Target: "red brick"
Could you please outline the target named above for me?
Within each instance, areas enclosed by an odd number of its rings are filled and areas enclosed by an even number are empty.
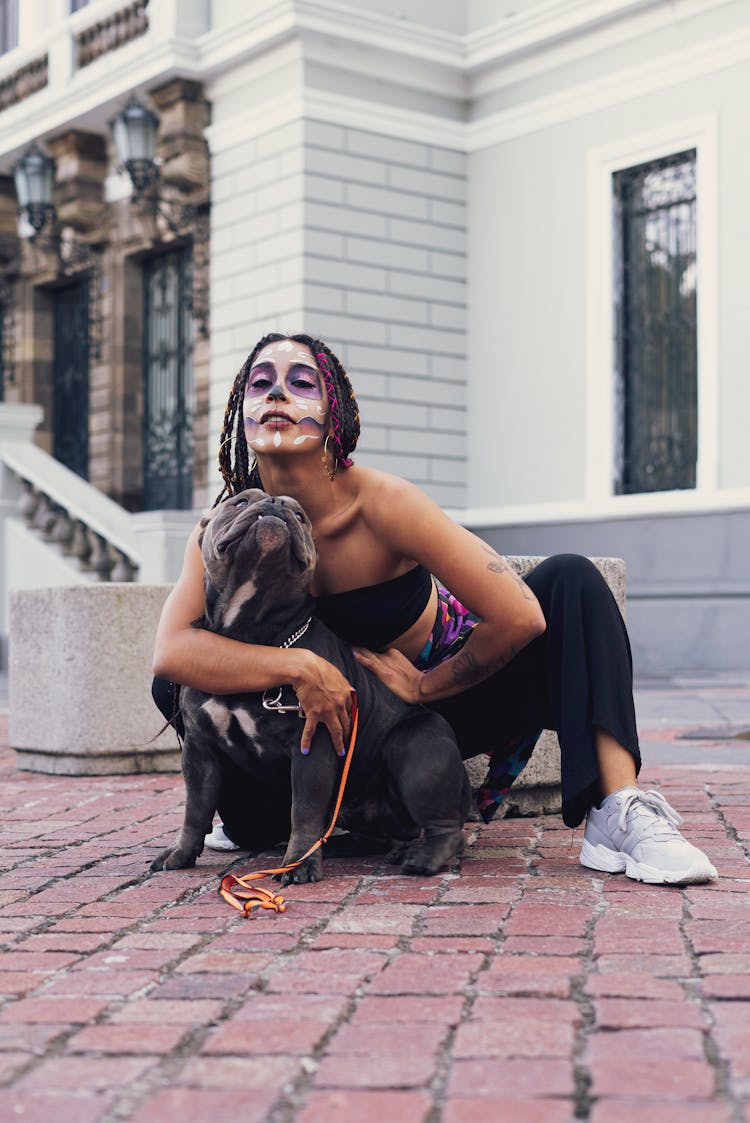
[[[680,1057],[685,1059],[704,1060],[704,1034],[698,1029],[669,1027],[654,1029],[626,1029],[595,1033],[588,1037],[587,1054],[592,1062],[623,1059],[652,1058],[658,1056]]]
[[[425,1055],[381,1053],[376,1056],[336,1056],[324,1057],[314,1077],[315,1087],[402,1088],[425,1086],[434,1075],[436,1060],[432,1055]]]
[[[463,1123],[476,1118],[483,1118],[487,1120],[508,1121],[508,1123],[572,1123],[574,1107],[569,1101],[554,1099],[517,1100],[493,1095],[487,1102],[486,1106],[476,1097],[454,1097],[448,1100],[441,1117],[442,1123]]]
[[[424,918],[423,933],[427,935],[457,935],[462,936],[493,935],[498,932],[501,923],[508,913],[511,905],[503,904],[499,905],[487,904],[468,908],[462,905],[438,906],[431,907]]]
[[[165,982],[151,990],[148,996],[150,1000],[175,999],[219,999],[226,1000],[229,996],[235,998],[249,990],[258,979],[252,976],[220,974],[207,974],[202,973],[194,975],[174,975]]]
[[[595,958],[597,968],[600,973],[626,974],[641,971],[644,975],[659,978],[676,978],[689,976],[692,972],[692,963],[687,955],[623,955],[613,954],[611,955],[600,955]]]
[[[682,1101],[670,1104],[662,1099],[641,1099],[635,1100],[614,1098],[600,1100],[593,1106],[589,1123],[644,1123],[644,1119],[655,1123],[733,1123],[734,1116],[730,1107],[720,1104]]]
[[[82,956],[70,952],[56,951],[7,951],[3,952],[2,966],[4,970],[16,970],[43,973],[53,973],[59,970],[79,961]]]
[[[447,1089],[447,1095],[484,1097],[491,1096],[506,1097],[510,1088],[518,1098],[542,1098],[550,1096],[571,1096],[574,1092],[574,1081],[571,1063],[567,1060],[544,1058],[525,1059],[513,1058],[505,1061],[501,1064],[488,1064],[486,1059],[478,1060],[455,1060],[451,1067]]]
[[[72,1091],[84,1089],[88,1092],[124,1086],[133,1082],[155,1063],[155,1058],[91,1057],[70,1055],[45,1059],[17,1083],[18,1088]]]
[[[19,945],[21,950],[36,951],[72,951],[80,954],[94,951],[107,941],[105,935],[77,933],[52,932],[39,935],[30,936]]]
[[[491,901],[495,903],[512,902],[519,898],[519,889],[516,879],[511,879],[505,884],[498,884],[498,878],[480,878],[463,875],[459,879],[450,883],[442,898],[442,904],[471,903],[481,904]]]
[[[133,1001],[116,1012],[111,1019],[115,1023],[150,1023],[186,1025],[203,1024],[217,1017],[222,1009],[223,1003],[219,1001],[207,1000],[169,1000],[142,998]]]
[[[236,1057],[211,1057],[201,1056],[193,1057],[175,1080],[175,1084],[201,1088],[243,1089],[248,1088],[277,1089],[277,1095],[286,1082],[295,1079],[298,1070],[299,1058],[295,1056],[265,1055]]]
[[[611,1028],[615,1029],[681,1026],[703,1028],[703,1024],[700,1013],[696,1006],[687,1000],[680,1002],[657,999],[634,999],[602,998],[594,1001],[596,1028]]]
[[[532,905],[523,902],[516,906],[505,926],[505,935],[531,935],[580,936],[584,934],[585,927],[592,915],[592,910],[588,908],[579,908]]]
[[[16,1074],[29,1065],[34,1059],[33,1054],[27,1051],[1,1052],[0,1053],[0,1082],[4,1084],[9,1083]]]
[[[51,1118],[56,1123],[96,1123],[110,1112],[110,1102],[102,1096],[86,1098],[79,1096],[68,1096],[44,1094],[33,1095],[12,1091],[2,1091],[0,1095],[0,1119],[11,1121],[17,1119],[25,1123],[50,1123]],[[154,1123],[165,1123],[163,1119]]]
[[[358,988],[365,978],[365,973],[352,973],[346,974],[335,972],[324,973],[313,969],[301,970],[289,965],[271,977],[268,982],[268,992],[282,994],[297,994],[324,995],[328,994],[347,995],[351,994]]]
[[[704,976],[720,974],[721,975],[729,974],[750,976],[750,954],[720,954],[703,954],[700,959],[700,970]]]
[[[201,943],[201,938],[195,934],[164,932],[141,931],[125,935],[112,946],[107,954],[126,954],[130,956],[133,951],[160,950],[167,950],[177,955]],[[211,944],[212,950],[217,950],[218,939]]]
[[[55,980],[45,988],[45,997],[59,996],[106,996],[110,998],[125,998],[155,982],[158,977],[157,972],[135,971],[119,971],[99,969],[93,970],[84,969],[70,972],[63,977]]]
[[[49,981],[46,975],[38,973],[28,973],[20,971],[0,971],[0,996],[20,996],[27,995],[45,984]]]
[[[714,952],[743,952],[750,953],[750,933],[747,928],[746,920],[737,919],[733,921],[725,920],[719,924],[712,920],[695,920],[687,922],[686,929],[694,949],[699,954]]]
[[[352,1018],[352,1024],[381,1022],[390,1025],[397,1023],[413,1024],[420,1022],[435,1022],[443,1026],[456,1025],[460,1021],[464,1004],[463,998],[456,996],[391,996],[381,997],[368,995],[364,997]]]
[[[573,1043],[573,1025],[569,1022],[558,1023],[551,1020],[509,1019],[490,1022],[472,1020],[459,1026],[452,1053],[457,1058],[480,1058],[538,1057],[569,1056]]]
[[[576,1024],[581,1023],[581,1015],[575,1003],[571,1001],[564,1001],[554,998],[503,996],[489,996],[479,995],[472,1008],[471,1015],[472,1020],[489,1022],[511,1020],[551,1020]]]
[[[711,1013],[717,1025],[726,1026],[747,1026],[750,1022],[750,1003],[742,1001],[727,1003],[715,1003],[710,1006]]]
[[[432,1109],[432,1100],[426,1093],[411,1091],[365,1091],[353,1089],[311,1091],[305,1105],[295,1117],[297,1123],[321,1123],[325,1121],[346,1120],[350,1123],[418,1123],[424,1123]]]
[[[664,1099],[676,1099],[683,1100],[710,1098],[714,1092],[715,1072],[706,1061],[675,1059],[670,1057],[667,1065],[663,1059],[651,1060],[622,1058],[612,1061],[595,1061],[589,1066],[592,1076],[591,1095],[595,1097],[621,1095],[626,1091],[629,1097],[643,1096]]]
[[[0,1012],[0,1022],[13,1023],[60,1023],[82,1024],[96,1017],[109,1003],[109,999],[79,998],[65,997],[37,998],[31,997],[22,999],[3,1008]]]
[[[275,955],[269,954],[246,952],[226,952],[209,950],[187,958],[175,968],[176,973],[198,973],[202,972],[217,973],[239,973],[249,975],[262,971],[274,961]]]
[[[239,1119],[244,1123],[263,1123],[279,1093],[278,1089],[257,1087],[249,1091],[234,1087],[230,1090],[190,1088],[173,1088],[162,1090],[138,1109],[131,1118],[131,1123],[162,1123],[173,1120],[184,1120],[188,1123],[217,1123],[221,1120]]]
[[[503,954],[531,953],[538,955],[574,956],[580,954],[584,948],[584,938],[569,936],[519,936],[508,936],[503,943],[502,948]]]
[[[355,903],[344,908],[331,919],[326,930],[330,932],[361,933],[410,935],[416,918],[422,914],[422,907],[418,905],[404,904],[386,907],[382,903],[377,905],[359,905]]]
[[[235,1018],[212,1031],[204,1043],[201,1052],[205,1054],[233,1055],[266,1054],[306,1054],[312,1052],[329,1027],[328,1022],[309,1019],[277,1018],[272,1019],[242,1020]]]
[[[481,967],[483,956],[473,953],[458,953],[453,956],[441,956],[439,971],[432,956],[404,953],[392,964],[375,977],[369,988],[369,994],[405,994],[409,993],[444,994],[460,991],[467,985],[470,975]]]
[[[750,976],[713,975],[701,981],[701,991],[707,998],[726,999],[750,999]]]
[[[71,1053],[98,1052],[121,1055],[134,1054],[162,1054],[170,1052],[191,1028],[179,1025],[156,1025],[132,1024],[128,1025],[108,1023],[84,1028],[70,1039],[67,1045],[67,1051]]]
[[[586,989],[591,996],[606,996],[630,998],[658,998],[678,1001],[684,999],[684,992],[680,984],[670,979],[655,978],[649,975],[608,973],[599,975],[589,975],[586,981]]]
[[[419,1022],[385,1025],[378,1023],[360,1023],[343,1026],[327,1044],[326,1055],[382,1055],[391,1053],[405,1055],[434,1053],[447,1032],[448,1027],[439,1023]]]
[[[494,953],[496,945],[495,940],[485,936],[474,936],[437,935],[412,938],[409,949],[413,952],[424,952],[428,953],[439,952],[474,951],[484,954]]]
[[[399,938],[397,934],[387,935],[340,933],[327,931],[307,945],[312,950],[325,950],[333,948],[350,949],[360,948],[366,950],[380,949],[388,952],[398,944]]]
[[[337,1021],[346,1008],[348,1000],[345,996],[335,995],[300,995],[251,992],[244,1004],[232,1014],[233,1021],[251,1021],[281,1018],[293,1018],[300,1020],[326,1021],[330,1023]]]

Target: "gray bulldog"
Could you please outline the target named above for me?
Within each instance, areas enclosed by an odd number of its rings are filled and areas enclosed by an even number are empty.
[[[314,606],[309,590],[316,560],[310,521],[296,500],[249,489],[225,501],[205,524],[200,542],[206,573],[206,615],[196,625],[250,644],[307,647],[338,667],[357,692],[360,724],[338,825],[359,835],[391,839],[403,845],[402,871],[417,875],[434,875],[463,849],[462,827],[469,813],[470,788],[453,733],[444,718],[424,707],[407,705],[355,659],[351,648],[312,615]],[[326,727],[319,725],[307,757],[300,752],[301,721],[292,687],[284,686],[258,694],[209,695],[192,688],[181,689],[181,706],[186,730],[181,764],[187,791],[184,823],[177,841],[154,859],[152,870],[181,868],[194,865],[217,809],[230,836],[243,848],[259,851],[288,838],[284,865],[301,857],[326,829],[344,761],[335,754]],[[322,853],[319,849],[294,870],[283,875],[282,883],[316,881],[322,877]]]

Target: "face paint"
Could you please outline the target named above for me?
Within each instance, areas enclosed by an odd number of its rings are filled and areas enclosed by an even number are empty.
[[[289,340],[264,348],[251,370],[246,387],[243,409],[246,438],[249,446],[258,452],[269,447],[300,446],[310,440],[321,442],[326,431],[329,408],[320,374],[309,351],[297,349],[294,357],[279,352],[291,352],[296,349]]]

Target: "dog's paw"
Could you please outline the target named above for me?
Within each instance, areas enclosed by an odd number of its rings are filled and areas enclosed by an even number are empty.
[[[401,864],[402,873],[414,876],[433,876],[448,866],[453,859],[462,853],[464,845],[463,832],[457,831],[422,840],[411,845],[406,851]]]
[[[152,872],[187,868],[195,866],[196,860],[196,855],[185,851],[178,847],[170,847],[160,853],[151,863],[150,868]]]
[[[317,882],[323,879],[323,868],[322,861],[317,854],[306,860],[302,864],[282,874],[280,878],[282,886],[293,884],[304,884]]]

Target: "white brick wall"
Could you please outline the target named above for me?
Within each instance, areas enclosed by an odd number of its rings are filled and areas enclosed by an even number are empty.
[[[304,160],[305,176],[305,327],[331,344],[340,355],[353,381],[362,414],[362,436],[356,457],[360,461],[409,477],[445,506],[465,504],[466,426],[465,390],[466,322],[466,185],[464,157],[452,151],[325,123],[306,120]]]
[[[303,124],[288,124],[252,138],[246,138],[212,154],[211,313],[211,385],[210,390],[209,499],[217,492],[216,451],[226,402],[233,378],[257,339],[270,329],[296,330],[303,321]],[[213,108],[220,114],[221,104]]]
[[[462,506],[466,500],[465,310],[466,242],[464,159],[459,153],[312,120],[287,124],[212,153],[211,430],[215,446],[231,381],[256,339],[270,330],[307,331],[326,340],[341,357],[351,376],[360,405],[363,429],[357,460],[408,477],[446,506]],[[214,481],[215,449],[209,449],[211,477]],[[214,105],[218,121],[222,106]]]

